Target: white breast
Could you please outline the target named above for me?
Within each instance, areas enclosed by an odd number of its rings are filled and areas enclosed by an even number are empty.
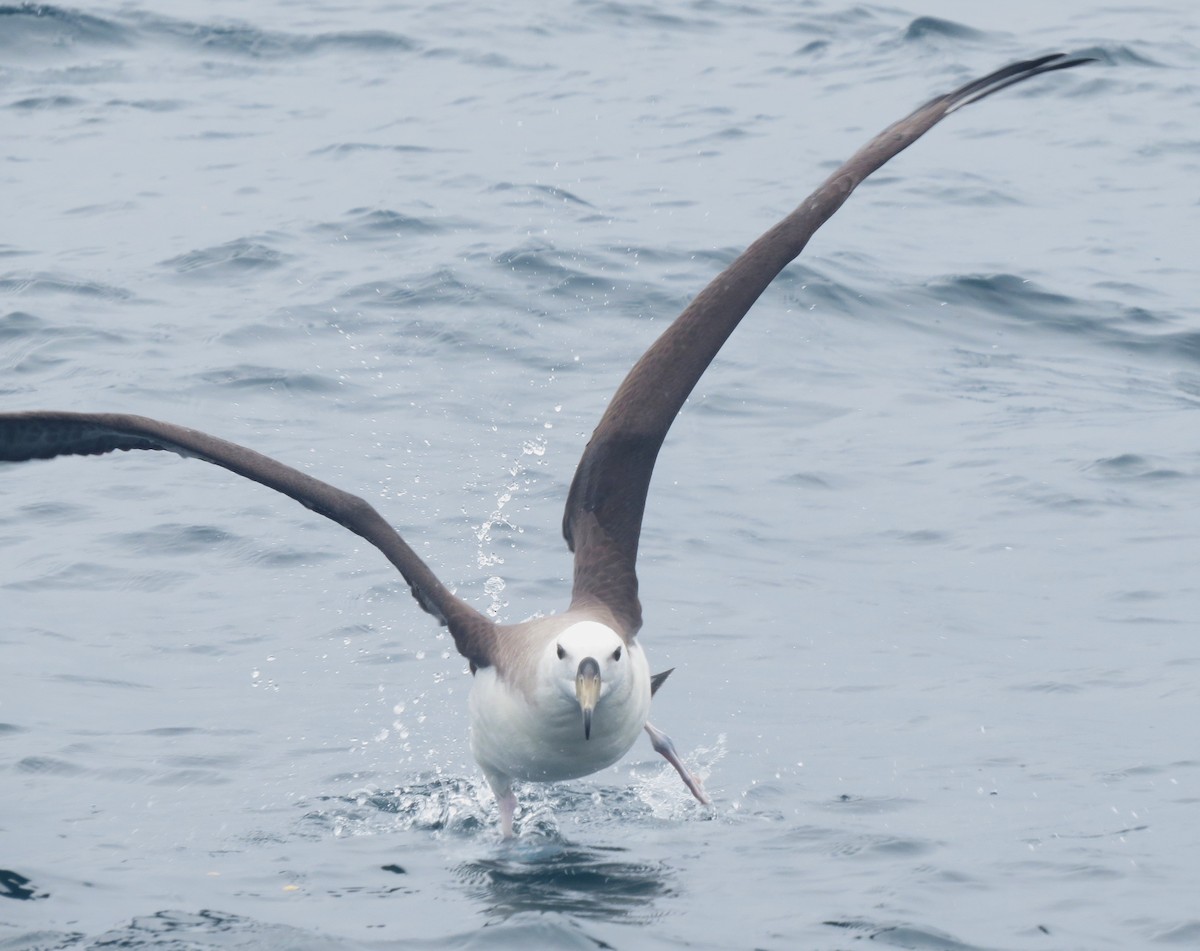
[[[628,751],[646,724],[651,698],[649,669],[642,651],[636,644],[629,647],[630,676],[600,699],[593,717],[591,739],[585,739],[582,716],[578,703],[552,685],[538,685],[531,696],[510,686],[497,676],[494,668],[483,668],[476,673],[470,696],[470,736],[472,752],[485,771],[524,781],[558,781],[581,777],[612,765]]]

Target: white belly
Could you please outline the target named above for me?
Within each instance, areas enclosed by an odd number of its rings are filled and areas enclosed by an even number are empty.
[[[556,690],[529,696],[504,684],[490,667],[476,672],[470,696],[470,741],[473,754],[486,773],[524,781],[552,782],[581,777],[612,765],[629,750],[646,724],[651,700],[649,670],[640,647],[633,646],[629,657],[633,670],[623,692],[613,691],[602,697],[594,712],[590,739],[585,739],[582,713],[576,700]]]

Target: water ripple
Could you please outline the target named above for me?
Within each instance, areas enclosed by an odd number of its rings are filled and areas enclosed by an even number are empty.
[[[9,275],[0,277],[0,292],[7,292],[17,295],[31,295],[64,294],[115,301],[131,301],[137,296],[131,291],[124,288],[86,279],[77,278],[55,272],[39,272],[26,275]]]
[[[424,235],[440,233],[449,229],[470,227],[467,222],[418,217],[388,209],[355,208],[350,210],[343,220],[315,225],[313,231],[320,233],[330,233],[359,240],[383,240],[406,235]]]
[[[929,293],[942,303],[982,310],[1008,322],[1048,329],[1108,347],[1190,362],[1200,362],[1200,330],[1187,329],[1186,321],[1176,315],[1140,307],[1101,301],[1084,302],[1069,295],[1047,291],[1035,282],[1012,274],[960,276],[929,285]]]
[[[960,23],[932,16],[922,16],[911,21],[904,33],[904,42],[928,43],[943,40],[950,40],[956,43],[989,41],[992,35]]]
[[[79,45],[114,46],[127,45],[131,40],[130,31],[112,20],[48,4],[24,3],[18,6],[0,6],[0,48],[6,52],[26,55],[69,50]]]
[[[328,937],[285,925],[276,925],[217,910],[203,910],[195,912],[173,909],[168,909],[132,918],[127,925],[113,928],[94,937],[89,947],[99,948],[142,949],[146,948],[229,949],[286,948],[296,951],[325,951],[331,946]],[[357,946],[354,942],[338,942],[337,946],[350,951]]]
[[[277,268],[290,259],[290,256],[272,247],[266,239],[243,238],[206,248],[197,249],[161,262],[161,266],[170,268],[181,275],[212,279],[228,279],[236,277],[249,277],[260,271]]]
[[[308,34],[263,29],[248,23],[215,24],[171,18],[136,10],[130,17],[140,33],[148,39],[173,41],[197,52],[222,54],[256,60],[309,56],[332,52],[347,52],[362,55],[389,55],[419,50],[420,44],[406,35],[386,30],[373,30]]]
[[[567,202],[590,208],[592,204],[570,191],[564,188],[538,183],[522,183],[501,182],[491,185],[489,190],[495,192],[502,192],[513,191],[538,193],[542,196],[546,196],[562,202]]]
[[[351,155],[357,152],[372,152],[377,151],[397,153],[426,153],[439,151],[426,146],[407,144],[392,144],[357,142],[347,142],[328,145],[312,150],[309,154],[314,156],[329,155],[339,158]]]
[[[1166,480],[1171,481],[1188,477],[1186,473],[1154,461],[1142,455],[1129,453],[1098,460],[1085,468],[1099,477],[1121,481],[1136,480],[1147,480],[1154,482]]]
[[[316,394],[330,394],[346,391],[341,381],[328,376],[312,372],[297,372],[282,368],[239,364],[218,369],[201,371],[191,377],[199,384],[235,390],[244,389],[258,391]],[[233,333],[242,334],[254,332],[251,328],[243,327]]]
[[[865,937],[885,946],[891,946],[912,951],[987,951],[987,946],[967,943],[932,928],[909,925],[887,925],[862,919],[824,921],[825,925],[853,933],[856,939]]]
[[[27,97],[8,104],[8,108],[29,111],[38,111],[56,109],[71,109],[85,104],[86,100],[70,95],[58,94],[56,95]]]

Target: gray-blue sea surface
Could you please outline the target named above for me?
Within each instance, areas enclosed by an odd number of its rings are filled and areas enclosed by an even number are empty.
[[[1200,946],[1200,313],[1196,301],[1200,96],[1197,15],[1189,2],[850,5],[772,0],[640,3],[102,2],[0,6],[0,407],[127,411],[176,421],[244,443],[370,499],[461,596],[508,621],[566,606],[571,565],[557,523],[578,454],[622,375],[696,291],[873,133],[930,97],[1009,61],[1057,49],[1089,51],[1099,63],[1031,81],[954,115],[865,184],[760,301],[698,386],[664,446],[650,495],[639,566],[651,665],[678,668],[654,708],[716,800],[703,810],[646,744],[594,779],[524,791],[516,845],[500,843],[494,802],[466,747],[466,665],[377,550],[283,497],[203,463],[145,453],[0,466],[0,948],[808,948],[1081,949]]]

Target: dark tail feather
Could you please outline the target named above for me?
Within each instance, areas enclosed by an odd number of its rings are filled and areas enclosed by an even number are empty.
[[[674,667],[658,674],[652,675],[651,682],[651,694],[653,696],[673,671]]]

